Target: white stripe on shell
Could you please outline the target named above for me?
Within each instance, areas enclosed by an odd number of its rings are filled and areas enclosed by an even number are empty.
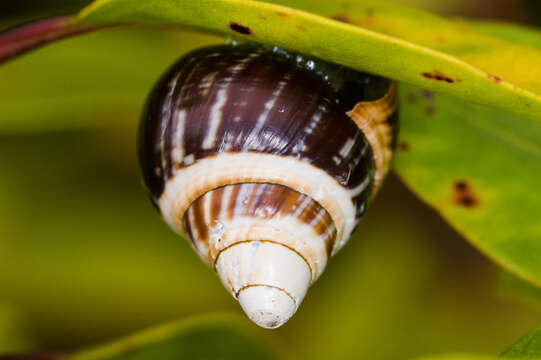
[[[177,121],[177,127],[175,132],[173,146],[172,155],[172,159],[173,163],[180,163],[183,161],[185,152],[184,145],[184,135],[186,115],[186,110],[181,110],[176,113]],[[173,167],[173,172],[175,172],[177,168]]]
[[[276,101],[279,97],[285,87],[288,83],[291,77],[291,73],[286,73],[283,78],[278,84],[275,90],[273,91],[272,96],[265,104],[263,113],[260,114],[253,129],[252,129],[245,142],[243,146],[243,150],[246,150],[250,148],[259,149],[258,143],[257,143],[262,129],[267,119],[271,109],[275,106]]]
[[[220,203],[221,209],[218,217],[221,219],[225,219],[226,218],[226,214],[231,200],[233,188],[230,186],[226,186],[224,189],[222,200]]]
[[[212,194],[208,194],[208,195],[204,197],[203,207],[204,215],[204,220],[205,224],[209,227],[213,225],[212,223],[211,225],[211,217],[210,210],[211,206]]]
[[[168,121],[161,121],[160,123],[161,127],[160,132],[159,148],[161,156],[161,166],[164,170],[162,173],[162,177],[165,173],[166,165],[166,160],[165,141],[167,133],[167,129],[170,122],[171,112],[173,97],[178,79],[183,72],[179,72],[168,84],[168,91],[163,104],[169,104],[169,106],[166,105],[167,113],[165,117]]]
[[[233,211],[233,217],[237,216],[242,214],[242,210],[246,208],[246,204],[248,203],[248,196],[252,191],[250,184],[244,184],[244,186],[241,186],[239,192],[237,193],[237,197],[235,200],[235,205]]]
[[[292,216],[297,217],[299,217],[305,209],[309,206],[312,201],[312,199],[311,198],[307,196],[297,208],[293,213]]]
[[[227,91],[231,82],[231,77],[226,79],[226,83],[220,89],[217,94],[216,99],[210,110],[210,120],[209,129],[202,143],[202,149],[210,149],[214,146],[216,142],[216,138],[219,126],[223,118],[223,107],[227,99]]]
[[[218,130],[223,118],[223,108],[228,97],[227,92],[233,80],[238,73],[245,69],[252,60],[259,56],[260,54],[254,53],[241,61],[230,69],[231,73],[231,76],[224,79],[224,83],[220,86],[214,103],[211,108],[210,115],[210,122],[209,129],[203,141],[202,146],[203,149],[212,149],[216,143]]]
[[[183,164],[186,166],[193,164],[195,160],[195,158],[194,154],[189,154],[185,156],[183,160]]]
[[[321,210],[319,210],[314,218],[310,221],[309,225],[312,226],[314,226],[319,223],[325,214],[325,212]],[[332,228],[332,225],[331,226]]]
[[[252,212],[257,211],[256,206],[257,203],[263,193],[266,189],[266,185],[262,184],[258,188],[253,201],[249,209],[247,210],[251,213],[254,213]]]
[[[326,108],[321,106],[319,106],[317,112],[316,111],[312,117],[311,121],[308,125],[305,131],[309,134],[311,134],[321,120],[323,115],[323,113]]]
[[[319,234],[315,231],[313,227],[292,216],[265,218],[246,216],[237,216],[232,219],[223,219],[219,221],[223,223],[224,231],[222,237],[223,241],[218,244],[217,248],[210,248],[211,253],[209,257],[215,260],[220,251],[236,243],[253,239],[269,240],[297,250],[309,264],[312,271],[311,277],[313,282],[320,276],[324,269],[328,259],[326,249],[325,241],[327,237]],[[198,254],[201,256],[209,256],[208,252],[207,254]]]
[[[339,154],[342,158],[346,158],[348,156],[352,149],[355,143],[356,139],[357,138],[349,138],[340,150],[339,153]]]
[[[167,94],[172,97],[167,99],[170,103],[176,89],[177,83],[180,77],[184,72],[197,58],[192,57],[189,61],[185,66],[183,70],[179,71],[175,76],[168,84],[172,87],[170,93]],[[162,125],[163,126],[160,142],[160,151],[162,158],[162,165],[165,170],[165,140],[167,125],[171,122],[167,121],[162,121]],[[181,90],[177,98],[174,103],[171,103],[170,108],[177,108],[182,101],[185,92],[185,88],[181,85]],[[189,83],[189,82],[201,64],[201,61],[193,67],[186,78],[185,83]],[[174,162],[173,157],[175,156],[175,152],[174,147],[171,151],[172,162]],[[182,156],[178,158],[183,162],[183,155],[184,149],[182,149]],[[175,166],[172,166],[174,173]],[[184,131],[184,125],[181,130]],[[175,132],[178,130],[178,126],[175,130]],[[175,111],[170,109],[167,111]]]
[[[359,185],[354,188],[349,190],[349,193],[352,198],[359,195],[361,192],[365,190],[369,183],[370,177],[370,176],[368,173],[365,178]]]
[[[179,170],[175,175],[166,182],[164,191],[159,200],[160,209],[166,222],[176,231],[183,234],[182,225],[179,220],[192,202],[207,191],[224,185],[247,182],[282,184],[310,197],[320,204],[327,210],[334,222],[337,229],[337,243],[344,244],[349,237],[355,224],[356,211],[349,191],[331,176],[324,171],[311,164],[290,156],[283,156],[252,152],[244,153],[222,153],[215,156],[202,159],[190,166]]]

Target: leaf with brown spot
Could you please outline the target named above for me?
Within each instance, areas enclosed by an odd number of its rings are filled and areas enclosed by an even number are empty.
[[[415,144],[417,152],[403,157],[399,152],[395,163],[398,172],[412,190],[436,210],[467,239],[495,262],[537,287],[541,287],[541,230],[537,218],[541,211],[541,197],[533,195],[538,187],[541,170],[541,125],[492,109],[463,102],[455,98],[439,95],[435,99],[417,103],[402,102],[401,115],[408,120],[402,122],[401,137]],[[504,37],[516,43],[534,46],[541,50],[541,32],[510,25],[484,24],[480,22],[479,28],[488,33]],[[423,107],[429,102],[436,105],[440,110],[432,119],[423,114]],[[406,98],[416,90],[403,86],[401,97]],[[464,209],[465,205],[480,205],[473,209]],[[449,186],[454,194],[449,201]],[[457,195],[462,204],[456,204]]]
[[[487,77],[492,80],[492,81],[496,83],[500,83],[502,81],[501,78],[498,77],[490,74],[487,74]]]
[[[401,103],[400,114],[402,120],[399,138],[399,147],[395,159],[395,170],[410,188],[468,240],[490,258],[500,265],[526,280],[541,287],[541,229],[538,216],[541,212],[541,196],[536,196],[541,172],[541,125],[494,109],[469,103],[441,94],[433,97],[419,96],[417,102],[406,101],[413,94],[420,94],[419,90],[403,84],[400,90]],[[400,144],[406,140],[416,151],[402,152]],[[431,106],[439,110],[434,112],[425,110]]]
[[[405,141],[400,141],[398,144],[398,150],[402,152],[409,152],[411,148],[409,143]]]
[[[427,105],[424,110],[425,114],[429,116],[431,116],[435,114],[437,110],[436,110],[435,106],[431,105]]]
[[[453,188],[453,200],[457,205],[462,206],[468,208],[474,208],[479,205],[479,201],[477,196],[471,188],[467,181],[462,180],[454,181]]]
[[[252,33],[249,27],[245,26],[242,25],[235,22],[230,22],[229,26],[231,30],[243,35],[251,35]]]
[[[351,20],[345,15],[341,14],[341,15],[332,16],[331,18],[334,20],[339,21],[345,23],[351,23]]]
[[[426,72],[422,73],[423,77],[427,78],[428,79],[439,81],[444,81],[448,83],[453,83],[461,81],[458,78],[454,79],[444,74],[440,71],[439,70],[435,70],[431,72]]]
[[[529,70],[541,63],[541,51],[478,32],[467,24],[452,21],[418,10],[367,0],[347,8],[347,23],[327,18],[344,12],[344,7],[338,2],[314,2],[310,0],[278,0],[273,2],[226,0],[149,0],[142,2],[123,0],[96,0],[72,19],[66,27],[87,28],[140,24],[154,26],[191,28],[231,36],[231,32],[242,35],[257,35],[257,41],[315,56],[353,68],[385,76],[436,91],[449,93],[469,101],[486,104],[541,121],[541,77]],[[34,42],[25,43],[24,39],[13,39],[8,32],[0,36],[0,49],[17,47],[21,51],[36,46]],[[485,74],[498,74],[503,80],[495,88],[494,81]],[[299,26],[305,27],[310,36],[299,36]],[[60,37],[54,34],[47,41]],[[446,42],[439,41],[444,35]]]

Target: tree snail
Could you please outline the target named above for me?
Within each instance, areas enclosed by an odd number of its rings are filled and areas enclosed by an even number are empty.
[[[307,58],[275,48],[253,44],[208,47],[191,52],[175,64],[156,85],[147,103],[140,127],[138,149],[144,182],[154,204],[171,228],[188,239],[197,254],[217,272],[224,285],[238,301],[250,319],[264,328],[278,328],[295,313],[309,286],[322,274],[328,259],[344,245],[361,218],[388,171],[397,130],[396,82],[319,60]]]

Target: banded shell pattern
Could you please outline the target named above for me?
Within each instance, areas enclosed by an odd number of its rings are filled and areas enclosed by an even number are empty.
[[[396,84],[386,79],[358,72],[316,59],[307,59],[278,49],[252,44],[234,46],[228,45],[199,49],[185,56],[158,82],[149,99],[141,124],[138,147],[144,181],[153,202],[169,225],[177,232],[187,238],[200,257],[216,270],[225,286],[239,302],[249,317],[260,326],[272,329],[285,323],[297,309],[310,285],[321,275],[329,258],[343,246],[362,217],[388,170],[397,131],[396,100]]]

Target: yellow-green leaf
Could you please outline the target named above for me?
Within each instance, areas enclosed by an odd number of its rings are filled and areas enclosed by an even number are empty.
[[[63,18],[36,26],[47,34],[42,36],[31,31],[29,36],[15,36],[9,33],[0,38],[0,57],[9,55],[11,49],[16,53],[27,47],[36,46],[51,38],[69,35],[85,29],[122,24],[143,24],[159,26],[186,27],[275,45],[342,64],[357,69],[379,74],[432,90],[449,93],[470,101],[488,105],[538,120],[541,119],[541,73],[535,69],[541,61],[541,51],[480,32],[461,22],[455,22],[417,10],[367,0],[344,4],[326,1],[290,0],[274,1],[280,4],[257,1],[223,0],[97,0],[72,19]]]
[[[27,319],[19,308],[13,306],[0,303],[0,355],[10,353],[26,351],[37,344],[29,328]]]
[[[541,327],[532,331],[525,335],[521,338],[511,347],[501,354],[500,359],[517,360],[537,360],[541,359]]]
[[[218,359],[229,360],[256,359],[267,360],[276,359],[276,351],[272,349],[271,345],[253,333],[248,327],[247,323],[235,316],[227,315],[209,315],[202,317],[184,320],[164,325],[82,352],[68,358],[72,360],[144,360],[167,359],[188,359],[195,360]]]
[[[436,355],[426,356],[418,358],[413,359],[415,360],[493,360],[497,359],[493,356],[476,355],[470,354],[446,354],[444,355]]]
[[[177,1],[155,0],[140,2],[125,0],[98,0],[82,12],[79,18],[80,25],[91,26],[124,23],[143,23],[153,25],[186,26],[281,46],[351,67],[383,75],[433,90],[450,93],[468,100],[489,105],[528,116],[539,120],[541,111],[541,74],[531,70],[541,61],[541,52],[536,50],[482,34],[463,24],[458,24],[414,10],[406,11],[402,8],[376,4],[372,2],[360,2],[349,7],[346,18],[338,18],[349,23],[340,22],[295,9],[257,1],[220,0]],[[305,3],[308,9],[331,15],[329,6]],[[302,2],[293,2],[297,6],[303,6]]]
[[[396,169],[412,190],[433,207],[454,227],[470,241],[491,258],[523,279],[541,287],[541,227],[535,214],[541,213],[541,198],[535,195],[541,170],[541,125],[496,110],[459,101],[455,98],[404,87],[402,91],[402,151],[398,151]],[[539,32],[514,26],[490,24],[478,24],[486,31],[524,43],[541,48],[541,42],[538,38]],[[405,144],[412,147],[406,151]]]
[[[401,90],[401,116],[403,120],[395,168],[407,185],[471,242],[496,262],[523,278],[541,286],[541,226],[536,215],[540,213],[541,197],[535,195],[541,172],[541,125],[489,108],[464,102],[456,98],[424,91],[404,85]]]

